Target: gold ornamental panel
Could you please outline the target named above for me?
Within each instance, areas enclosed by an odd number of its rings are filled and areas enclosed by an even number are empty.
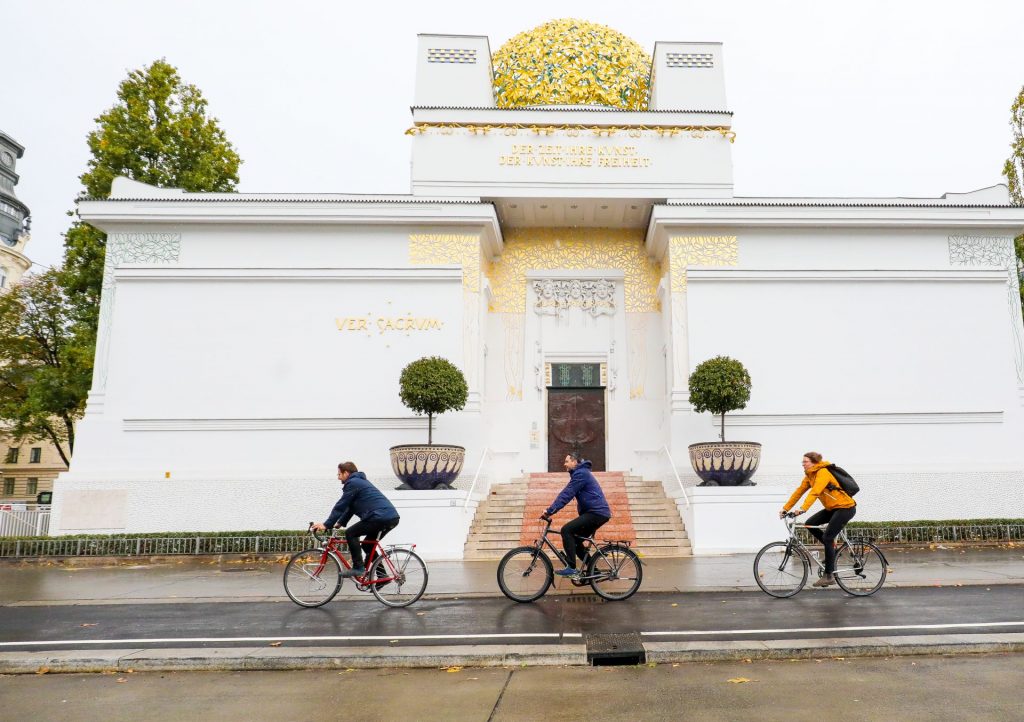
[[[672,291],[685,291],[687,284],[686,270],[688,265],[711,266],[736,266],[738,262],[738,241],[736,236],[683,236],[670,238],[668,257]]]
[[[412,265],[431,265],[460,264],[463,272],[463,287],[466,292],[478,293],[480,288],[481,253],[479,236],[466,234],[409,234],[409,260]]]
[[[504,250],[501,256],[485,266],[485,272],[490,281],[492,296],[489,310],[493,312],[523,313],[526,307],[527,273],[531,271],[584,270],[599,270],[618,269],[624,272],[625,308],[626,312],[656,312],[660,310],[657,291],[662,271],[658,263],[650,259],[645,252],[644,229],[572,228],[511,228],[504,231]]]

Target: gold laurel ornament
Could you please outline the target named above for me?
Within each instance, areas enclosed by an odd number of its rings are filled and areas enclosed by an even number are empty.
[[[600,105],[630,110],[647,110],[650,91],[651,58],[638,43],[609,27],[577,19],[557,19],[521,33],[508,40],[493,56],[493,84],[498,107],[511,108],[544,105]]]

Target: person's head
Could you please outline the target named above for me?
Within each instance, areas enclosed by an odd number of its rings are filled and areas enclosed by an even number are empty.
[[[350,461],[339,463],[338,468],[338,479],[344,484],[352,474],[357,472],[358,470],[355,464]]]
[[[564,459],[564,468],[568,471],[574,470],[582,460],[582,456],[577,452],[569,452]]]
[[[815,464],[820,463],[822,459],[822,454],[812,451],[804,454],[802,461],[802,465],[805,471]]]

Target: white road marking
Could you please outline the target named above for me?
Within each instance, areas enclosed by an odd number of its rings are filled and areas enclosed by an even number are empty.
[[[787,628],[736,630],[703,630],[641,632],[641,636],[696,636],[713,634],[722,635],[772,634],[785,633],[871,631],[926,630],[970,628],[1024,626],[1024,621],[1019,622],[987,622],[936,624],[859,626],[829,627]]]
[[[0,642],[0,647],[60,645],[139,644],[182,643],[210,643],[214,642],[235,643],[241,642],[264,643],[292,641],[386,641],[450,640],[487,639],[549,639],[568,638],[579,639],[583,637],[583,633],[508,633],[506,634],[448,634],[426,635],[358,636],[303,636],[281,637],[214,637],[192,638],[144,638],[124,639]]]

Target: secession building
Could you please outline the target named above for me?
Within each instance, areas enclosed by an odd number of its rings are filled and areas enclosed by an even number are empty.
[[[700,552],[750,548],[740,537],[773,515],[801,475],[800,456],[813,448],[857,474],[862,520],[1024,516],[1024,331],[1016,294],[1012,238],[1024,228],[1024,209],[1011,207],[1004,186],[929,199],[735,197],[731,153],[736,136],[726,97],[723,47],[720,43],[658,42],[651,53],[606,27],[562,19],[518,35],[492,54],[487,37],[420,35],[411,123],[412,186],[410,195],[191,193],[116,180],[110,199],[81,201],[78,214],[109,234],[95,377],[71,470],[58,479],[53,525],[60,532],[301,528],[324,515],[338,493],[333,467],[352,458],[395,499],[404,519],[398,533],[432,556],[460,557],[480,496],[525,473],[548,471],[574,443],[600,467],[662,482]],[[444,356],[463,368],[471,391],[467,407],[436,419],[434,439],[467,447],[466,467],[454,491],[394,491],[388,447],[426,441],[426,419],[413,416],[398,400],[398,376],[405,364],[427,354]],[[721,353],[743,361],[754,380],[750,404],[727,419],[726,437],[762,442],[763,456],[754,488],[696,488],[686,446],[717,438],[716,421],[688,403],[687,377],[697,363]],[[578,392],[569,404],[558,389],[567,384]]]

